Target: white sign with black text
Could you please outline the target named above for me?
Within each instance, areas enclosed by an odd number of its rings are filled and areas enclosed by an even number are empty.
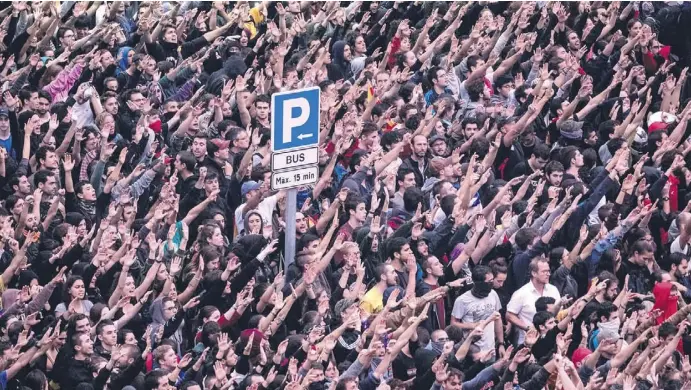
[[[319,156],[319,151],[317,147],[285,152],[277,152],[272,154],[272,170],[275,171],[300,167],[308,165],[314,165],[318,164]]]
[[[319,169],[317,165],[297,169],[272,173],[271,180],[271,186],[272,190],[279,190],[293,188],[312,184],[316,183],[319,176]]]

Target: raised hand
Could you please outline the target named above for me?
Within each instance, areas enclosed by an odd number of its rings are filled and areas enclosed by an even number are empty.
[[[69,172],[70,170],[71,172],[75,165],[75,163],[72,159],[72,158],[71,154],[66,154],[64,158],[63,159],[63,166],[64,170],[68,172]]]

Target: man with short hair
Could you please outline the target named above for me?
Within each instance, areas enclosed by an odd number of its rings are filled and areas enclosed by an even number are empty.
[[[375,314],[381,311],[384,306],[383,298],[385,290],[390,287],[396,286],[398,283],[397,279],[398,277],[393,267],[389,264],[380,264],[375,271],[375,276],[376,284],[362,297],[360,308],[370,314]]]
[[[549,228],[546,233],[540,236],[538,231],[531,227],[526,227],[522,228],[517,231],[515,240],[518,250],[511,263],[510,276],[510,288],[517,289],[526,284],[531,277],[530,271],[528,267],[532,260],[539,256],[544,255],[549,249],[549,244],[554,234],[559,228],[555,222]]]
[[[143,355],[137,345],[124,344],[119,347],[120,355],[118,361],[113,361],[112,355],[108,364],[113,364],[111,369],[116,368],[117,372],[112,372],[110,376],[110,386],[115,389],[121,389],[127,385],[131,385],[136,389],[143,389],[145,380],[144,367],[144,362],[141,357]]]
[[[32,187],[27,176],[23,174],[21,175],[17,175],[13,176],[9,183],[12,189],[14,195],[19,198],[24,199],[32,193]]]
[[[121,135],[125,140],[130,141],[133,139],[136,127],[142,112],[146,99],[141,92],[135,89],[129,89],[122,93],[121,98],[124,104],[122,104],[116,117],[115,116],[117,133]]]
[[[428,71],[428,80],[432,87],[425,95],[425,101],[427,106],[434,104],[441,95],[445,93],[452,94],[452,91],[448,87],[448,79],[445,68],[440,67],[434,67]]]
[[[606,302],[612,302],[616,299],[618,292],[618,280],[614,274],[608,271],[602,271],[598,276],[599,284],[602,286],[596,290],[594,294],[593,299],[588,302],[582,312],[585,319],[590,322],[595,323],[596,319],[594,315],[602,304]]]
[[[424,184],[428,176],[427,169],[429,161],[428,152],[428,139],[423,135],[419,134],[412,138],[412,153],[409,158],[404,159],[401,168],[405,168],[411,170],[415,175],[417,186],[420,187]]]
[[[51,147],[47,146],[40,146],[36,152],[35,158],[38,165],[38,170],[48,170],[54,173],[59,173],[58,158],[55,149]]]
[[[233,217],[233,213],[227,202],[226,198],[220,195],[220,177],[216,172],[210,171],[205,167],[199,168],[199,175],[197,181],[191,191],[184,196],[180,203],[180,211],[181,215],[186,215],[192,208],[208,198],[212,198],[210,206],[219,210],[224,216],[226,221],[231,221]],[[232,236],[232,229],[229,224],[226,224],[224,231],[225,236]]]
[[[205,165],[205,161],[207,157],[207,144],[208,140],[205,136],[200,134],[196,134],[193,138],[192,144],[190,150],[194,156],[198,163],[198,164]]]
[[[53,172],[46,170],[40,170],[34,174],[34,178],[35,184],[37,188],[43,191],[47,198],[51,198],[57,194],[58,186],[56,177]]]
[[[153,355],[155,367],[168,373],[177,368],[177,356],[174,349],[169,345],[165,344],[157,347],[153,350]]]
[[[563,180],[573,179],[578,181],[582,181],[579,174],[579,170],[584,166],[583,156],[578,148],[574,146],[568,146],[561,149],[560,154],[562,157],[562,163],[566,168],[564,175]]]
[[[99,322],[96,328],[97,342],[94,348],[95,353],[106,359],[110,359],[113,348],[117,343],[117,329],[113,321],[106,319]]]
[[[58,373],[58,382],[61,388],[68,389],[74,389],[79,384],[83,382],[91,382],[93,378],[91,366],[89,360],[94,351],[93,346],[93,342],[87,332],[77,332],[71,337],[72,357],[66,363],[65,369]]]
[[[537,171],[544,169],[549,160],[549,156],[550,150],[548,146],[542,142],[538,142],[534,147],[528,160],[525,160],[517,163],[513,169],[511,169],[508,178],[511,179],[524,175],[528,176]]]
[[[72,170],[74,167],[74,162],[68,155],[63,163],[65,171],[65,193],[66,201],[65,208],[67,212],[79,212],[86,218],[93,221],[96,216],[96,192],[91,183],[84,181],[78,182],[75,186],[72,177]]]
[[[9,112],[7,108],[3,107],[0,110],[0,147],[4,148],[11,157],[16,155],[13,149],[13,142],[11,129],[10,122]]]
[[[146,374],[144,385],[146,390],[169,390],[173,388],[169,385],[168,376],[166,372],[159,370],[155,370]]]
[[[408,239],[399,237],[395,237],[389,240],[387,258],[390,262],[398,276],[398,283],[405,291],[407,296],[413,296],[415,293],[417,266],[415,256],[410,246]]]
[[[196,160],[193,154],[188,151],[182,151],[175,156],[174,167],[182,180],[179,180],[177,185],[176,192],[180,194],[188,194],[193,188],[198,178],[194,175],[196,164]]]
[[[499,312],[502,307],[498,294],[493,290],[494,276],[492,271],[489,267],[478,265],[473,269],[472,274],[473,286],[471,290],[464,293],[455,300],[452,312],[451,323],[465,330],[466,336],[481,323],[491,317],[494,312]],[[499,345],[500,350],[504,350],[504,340],[503,325],[500,317],[485,326],[483,333],[479,340],[474,343],[482,351],[495,350],[495,343]]]
[[[667,265],[671,281],[680,284],[687,289],[683,291],[684,297],[691,298],[691,279],[689,276],[689,265],[688,258],[678,253],[669,255]]]
[[[362,199],[355,197],[349,197],[345,204],[344,210],[348,216],[348,221],[338,230],[338,235],[344,238],[344,241],[352,241],[353,237],[353,231],[358,228],[364,225],[368,215],[366,205]]]
[[[548,261],[540,256],[532,260],[528,267],[530,274],[530,281],[520,288],[513,294],[507,307],[506,318],[514,327],[518,329],[518,338],[517,343],[520,344],[524,342],[526,332],[532,323],[533,318],[536,312],[535,301],[542,296],[549,296],[557,300],[561,298],[557,288],[549,283],[550,275],[550,269]]]
[[[392,208],[396,208],[403,209],[403,195],[405,190],[416,185],[416,180],[414,172],[406,168],[400,167],[397,172],[396,177],[397,192],[396,190],[393,197],[391,201]]]
[[[237,101],[241,120],[243,127],[247,127],[249,125],[254,129],[262,127],[271,128],[271,122],[270,118],[271,112],[271,98],[269,95],[263,94],[256,97],[253,108],[254,114],[252,116],[245,104],[239,104],[245,100],[241,98],[240,99],[241,93],[246,95],[247,91],[237,91],[238,97]]]
[[[358,148],[367,152],[371,152],[379,148],[381,142],[381,138],[379,134],[379,128],[376,123],[370,121],[366,121],[362,123],[362,128],[358,142]]]
[[[245,129],[238,127],[231,127],[226,136],[231,143],[230,148],[231,159],[235,159],[235,156],[242,154],[246,152],[250,146],[250,135]]]
[[[482,127],[482,124],[475,118],[464,118],[461,122],[462,135],[464,136],[464,140],[467,141],[471,139]]]
[[[422,263],[423,277],[422,281],[416,286],[416,296],[423,296],[427,293],[442,287],[444,272],[444,265],[436,256],[428,256]],[[428,319],[423,322],[423,326],[430,332],[439,329],[445,328],[446,324],[446,320],[445,303],[443,299],[438,299],[432,302],[428,314]]]
[[[545,192],[549,186],[560,187],[563,179],[565,168],[560,162],[552,160],[547,163],[544,168],[546,181]]]

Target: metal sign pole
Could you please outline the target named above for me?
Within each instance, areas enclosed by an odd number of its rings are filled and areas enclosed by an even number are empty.
[[[287,270],[289,265],[295,261],[296,233],[296,208],[297,204],[296,200],[297,196],[297,188],[286,190],[286,202],[285,221],[286,225],[285,238],[285,246],[284,269]]]
[[[319,175],[318,162],[319,158],[320,90],[319,86],[305,89],[274,93],[271,100],[271,140],[272,162],[271,190],[286,190],[287,199],[285,214],[286,229],[285,233],[284,270],[295,261],[296,229],[297,188],[316,183]]]

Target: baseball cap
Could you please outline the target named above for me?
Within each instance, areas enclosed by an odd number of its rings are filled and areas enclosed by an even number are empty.
[[[560,134],[564,137],[568,139],[577,140],[582,139],[583,135],[583,129],[584,122],[580,122],[572,120],[566,120],[561,124],[560,129]]]
[[[662,130],[666,130],[669,124],[677,121],[677,117],[669,113],[661,111],[659,111],[650,115],[647,120],[648,129],[648,133],[652,133],[656,131]]]
[[[258,182],[254,181],[248,181],[244,183],[243,183],[241,187],[241,194],[244,198],[248,192],[259,189],[261,185]]]
[[[432,136],[429,143],[430,145],[434,145],[435,142],[440,140],[446,143],[446,141],[445,137],[442,136],[437,134],[437,135]]]
[[[588,349],[589,348],[577,348],[573,353],[571,361],[576,365],[581,362],[586,358],[593,352]]]
[[[0,116],[4,116],[7,117],[9,116],[9,112],[7,108],[3,107],[1,107],[0,110]]]
[[[649,124],[648,127],[648,132],[651,133],[661,130],[666,130],[668,126],[668,124],[664,122],[660,121],[658,122],[654,122]]]
[[[212,143],[220,150],[224,149],[228,149],[230,145],[230,141],[226,140],[216,139],[212,139],[211,142]]]

